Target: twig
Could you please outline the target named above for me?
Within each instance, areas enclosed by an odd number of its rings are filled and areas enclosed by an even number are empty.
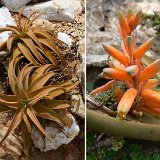
[[[87,94],[86,96],[87,106],[88,107],[91,109],[95,110],[99,110],[106,114],[110,115],[112,117],[116,117],[116,113],[105,106],[102,105],[97,102],[95,102],[93,98]]]

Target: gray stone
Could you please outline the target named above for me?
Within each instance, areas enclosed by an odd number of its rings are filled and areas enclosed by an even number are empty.
[[[160,11],[160,1],[156,0],[143,0],[141,1],[137,0],[133,1],[127,0],[98,0],[100,1],[92,0],[87,0],[87,11],[86,15],[87,19],[86,24],[87,29],[86,42],[87,42],[86,49],[86,54],[89,55],[102,55],[106,54],[102,46],[102,43],[106,43],[117,46],[117,48],[121,47],[121,38],[118,31],[117,18],[117,11],[121,11],[125,13],[126,15],[127,9],[133,8],[134,13],[135,12],[140,10],[144,13],[149,14],[153,14],[154,11]],[[138,41],[138,46],[148,39],[148,38],[156,36],[155,31],[152,27],[152,29],[148,29],[147,27],[143,27],[143,28],[139,25],[137,29],[138,37],[137,35]],[[155,43],[159,41],[155,41],[154,44],[153,50],[159,46],[159,45]],[[89,61],[90,61],[94,62],[92,57],[89,57]],[[86,62],[89,63],[91,62]]]
[[[144,1],[140,1],[136,3],[136,6],[139,10],[142,9],[143,13],[150,14],[154,14],[154,12],[159,12],[160,10],[160,1],[158,0],[142,0]]]
[[[70,36],[65,33],[61,32],[58,32],[58,39],[62,41],[68,45],[70,47],[72,45],[73,41],[70,37]]]
[[[4,5],[5,6],[11,11],[16,12],[22,7],[23,7],[32,0],[1,0],[1,1]]]
[[[88,66],[92,65],[91,66],[101,67],[107,64],[107,60],[108,58],[107,54],[103,55],[87,55],[86,61],[86,65]]]
[[[78,46],[79,44],[77,55],[80,59],[80,63],[77,64],[78,76],[81,83],[80,83],[82,88],[83,98],[85,95],[85,38],[81,38],[79,41]]]
[[[63,131],[58,128],[53,124],[51,124],[45,127],[45,130],[48,135],[50,138],[49,140],[47,137],[43,138],[42,137],[39,133],[35,128],[33,128],[32,133],[32,138],[35,146],[41,150],[42,151],[46,152],[53,149],[55,150],[60,146],[64,144],[67,144],[72,140],[78,135],[80,129],[76,121],[72,115],[71,114],[67,115],[70,116],[72,118],[73,122],[71,127],[70,128],[66,127],[63,128]]]
[[[85,118],[85,106],[81,95],[72,95],[71,98],[71,108],[72,106],[71,110],[73,113],[81,117],[81,118]]]
[[[15,21],[14,20],[11,16],[11,14],[7,8],[6,7],[2,7],[1,9],[0,7],[0,28],[6,27],[6,25],[16,25]],[[8,39],[9,35],[11,32],[2,32],[4,33],[0,33],[0,43]]]
[[[82,12],[82,6],[80,0],[52,0],[54,5],[54,6],[58,6],[60,11],[65,15],[71,18],[71,19],[75,19],[76,16]]]
[[[74,20],[76,16],[82,12],[82,8],[81,4],[79,0],[69,0],[71,1],[65,0],[60,0],[62,1],[56,0],[52,0],[54,1],[50,1],[34,5],[27,6],[24,10],[23,14],[28,17],[30,12],[33,11],[39,11],[39,12],[43,11],[45,13],[40,16],[42,19],[46,19],[50,21],[65,21],[70,22]]]

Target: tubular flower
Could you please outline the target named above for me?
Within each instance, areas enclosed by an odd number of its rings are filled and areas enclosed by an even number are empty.
[[[143,55],[152,47],[153,42],[154,38],[151,38],[138,47],[136,47],[137,35],[136,28],[141,19],[141,12],[137,12],[135,15],[131,10],[129,10],[126,17],[121,11],[118,15],[119,25],[119,29],[122,40],[122,51],[118,50],[112,46],[104,43],[103,47],[108,54],[114,58],[109,62],[110,68],[105,68],[101,74],[102,77],[106,79],[112,79],[107,84],[92,91],[91,94],[109,90],[114,88],[115,90],[114,92],[117,97],[117,117],[125,118],[128,113],[133,113],[129,111],[131,110],[145,112],[149,114],[160,114],[160,92],[156,88],[160,83],[159,79],[153,79],[156,74],[160,71],[160,59],[156,60],[151,64],[146,67],[143,63],[142,60]],[[117,80],[118,82],[123,81],[128,88],[124,93],[116,88]]]

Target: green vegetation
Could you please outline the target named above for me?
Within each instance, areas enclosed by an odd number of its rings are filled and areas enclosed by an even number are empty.
[[[127,140],[124,141],[122,140],[118,142],[116,142],[111,146],[110,147],[106,146],[102,146],[95,150],[93,150],[87,154],[87,160],[160,160],[160,153],[158,152],[158,148],[146,147],[137,143],[136,140],[134,143],[130,144],[131,143]],[[95,137],[94,133],[90,132],[88,132],[87,135],[87,150],[89,151],[92,146],[94,145],[95,141]],[[121,144],[120,145],[119,150],[118,148],[117,152],[113,146],[117,143]]]
[[[147,28],[154,27],[154,28],[156,31],[157,35],[160,35],[160,12],[154,12],[154,14],[144,14],[143,12],[142,17],[142,23],[141,21],[142,26],[146,26]]]

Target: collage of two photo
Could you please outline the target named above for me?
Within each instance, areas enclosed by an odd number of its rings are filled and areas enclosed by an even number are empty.
[[[41,0],[0,0],[0,129],[0,160],[160,160],[160,44],[160,0],[154,0]]]

